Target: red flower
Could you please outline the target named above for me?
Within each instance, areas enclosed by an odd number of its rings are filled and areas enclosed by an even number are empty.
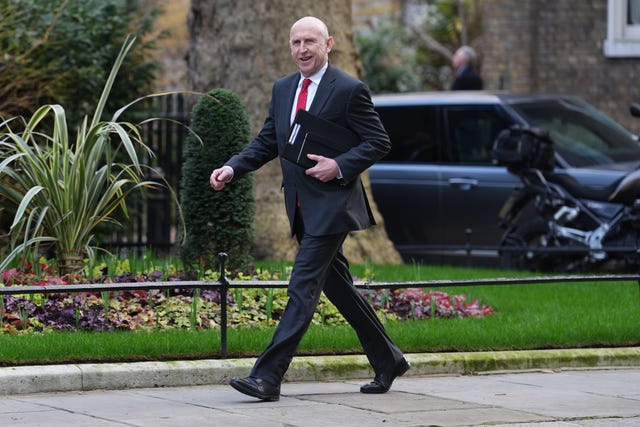
[[[3,283],[9,285],[13,282],[13,278],[18,274],[18,270],[15,268],[10,268],[12,269],[3,270],[2,273]]]

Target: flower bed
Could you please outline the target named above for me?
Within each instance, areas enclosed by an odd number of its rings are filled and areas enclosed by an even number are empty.
[[[163,291],[138,291],[65,293],[0,296],[0,333],[8,333],[74,330],[97,331],[181,328],[206,329],[219,327],[221,318],[220,293],[214,290],[184,289],[177,288]],[[466,295],[452,295],[442,292],[412,288],[399,290],[362,290],[363,295],[370,301],[380,317],[386,320],[468,317],[480,317],[493,314],[493,308],[475,300],[468,302]],[[229,327],[265,326],[276,324],[287,302],[286,289],[234,289],[228,294],[227,309]],[[104,274],[96,275],[94,280],[90,281],[83,275],[52,276],[47,264],[41,264],[37,274],[29,266],[2,271],[2,286],[97,283],[150,282],[184,280],[182,272],[174,272],[168,277],[157,269],[147,274],[133,274],[124,272],[108,277]],[[323,294],[313,319],[314,324],[344,324],[345,320]],[[260,271],[250,266],[247,271],[230,273],[229,277],[233,280],[253,279],[280,280],[281,273]],[[214,281],[218,277],[207,278]]]

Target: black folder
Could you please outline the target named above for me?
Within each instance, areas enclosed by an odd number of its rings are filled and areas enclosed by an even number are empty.
[[[282,157],[301,166],[306,169],[315,166],[316,162],[307,158],[307,154],[314,154],[326,157],[333,158],[359,144],[359,138],[355,133],[348,129],[334,123],[311,114],[305,110],[299,110],[293,124],[289,139],[284,149]]]

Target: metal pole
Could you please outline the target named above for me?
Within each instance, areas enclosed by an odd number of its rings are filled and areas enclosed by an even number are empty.
[[[220,357],[223,359],[227,357],[227,299],[229,284],[225,272],[225,266],[228,256],[226,253],[222,252],[217,255],[220,261],[220,275],[219,279],[220,287],[219,294],[220,292],[221,321],[221,340]]]

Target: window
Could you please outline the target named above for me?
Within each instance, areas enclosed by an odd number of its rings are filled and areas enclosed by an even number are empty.
[[[509,126],[509,122],[499,113],[495,107],[450,107],[446,113],[446,117],[450,147],[448,159],[450,163],[492,165],[492,151],[493,143],[499,132]]]
[[[437,163],[439,157],[436,136],[436,108],[427,106],[399,106],[397,107],[380,107],[376,108],[381,118],[383,124],[390,138],[392,145],[390,153],[380,161],[423,163]]]
[[[640,160],[640,153],[638,149],[638,143],[630,133],[597,110],[586,103],[573,99],[561,99],[542,102],[520,103],[511,105],[528,123],[550,133],[557,151],[570,167],[594,167],[623,162],[631,162]]]
[[[607,37],[604,43],[604,54],[608,57],[640,57],[640,0],[608,0],[607,15],[608,15],[607,30]]]

